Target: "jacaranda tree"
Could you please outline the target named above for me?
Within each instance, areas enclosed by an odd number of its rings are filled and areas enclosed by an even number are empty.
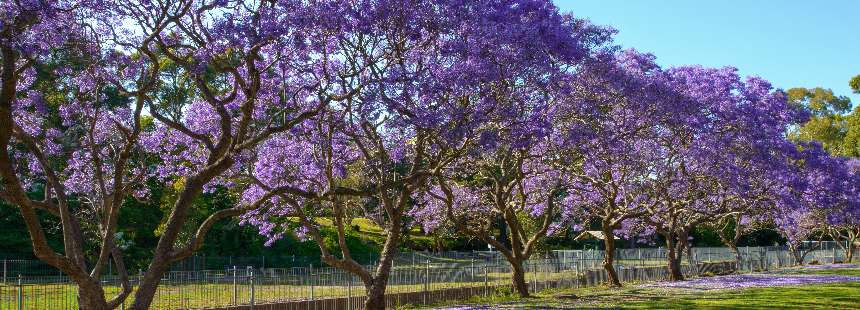
[[[611,285],[618,286],[622,285],[614,268],[615,244],[618,232],[628,222],[633,221],[645,214],[644,204],[653,202],[645,198],[647,182],[653,171],[650,163],[658,161],[662,155],[654,151],[655,137],[673,111],[673,102],[666,97],[674,93],[663,81],[665,75],[654,61],[653,56],[629,50],[598,55],[577,72],[567,100],[572,103],[559,108],[564,116],[555,118],[555,122],[562,140],[559,157],[566,163],[571,184],[566,190],[571,203],[565,213],[585,224],[597,219],[604,236],[604,268],[607,272]]]
[[[772,196],[777,198],[769,216],[776,226],[778,232],[786,239],[789,250],[792,254],[796,264],[803,264],[807,254],[819,248],[822,240],[833,228],[851,224],[857,213],[857,204],[856,183],[848,161],[844,158],[834,157],[827,153],[819,143],[801,143],[799,153],[789,160],[793,170],[784,186]],[[818,242],[803,244],[814,236]]]
[[[133,309],[150,309],[158,285],[173,263],[193,255],[217,221],[238,216],[273,241],[291,233],[315,241],[325,263],[358,276],[366,288],[365,309],[384,309],[386,285],[404,233],[417,223],[429,230],[445,225],[496,247],[512,265],[514,286],[520,296],[529,296],[524,265],[545,237],[579,223],[597,221],[605,236],[605,268],[613,285],[621,285],[614,268],[614,235],[655,232],[665,239],[672,280],[683,279],[680,261],[692,229],[707,221],[735,226],[733,237],[721,236],[734,250],[747,220],[770,214],[801,263],[800,242],[817,233],[852,242],[857,238],[858,196],[856,162],[830,156],[814,143],[789,143],[786,132],[805,121],[816,96],[804,93],[801,105],[788,102],[785,95],[760,78],[741,79],[733,68],[713,69],[694,66],[662,70],[651,55],[619,50],[610,43],[613,31],[563,13],[549,0],[292,0],[270,1],[214,0],[14,0],[0,3],[0,199],[19,208],[36,256],[68,276],[77,284],[81,309],[115,309],[134,292]],[[153,256],[135,291],[131,287],[117,230],[122,208],[133,207],[132,199],[146,199],[153,181],[170,191]],[[352,257],[346,239],[352,218],[368,217],[385,230],[385,240],[377,267],[369,271]],[[219,190],[241,197],[236,205],[193,219],[203,195]],[[40,215],[59,219],[63,250],[50,248]],[[107,298],[101,281],[112,261],[122,289]],[[324,240],[319,218],[330,218],[337,235],[335,250]],[[506,241],[493,238],[496,230],[508,230]]]
[[[848,177],[843,184],[845,187],[843,190],[846,195],[844,199],[838,203],[834,210],[830,211],[826,227],[827,232],[837,245],[843,251],[847,262],[852,263],[856,249],[855,245],[860,239],[860,198],[860,193],[858,193],[860,182],[860,160],[854,158],[843,160]]]
[[[3,4],[3,131],[3,198],[19,206],[33,238],[36,256],[71,276],[80,287],[80,303],[83,308],[101,309],[117,307],[131,291],[115,239],[117,217],[124,198],[146,195],[139,183],[150,178],[168,183],[176,191],[152,259],[136,291],[133,308],[148,309],[160,281],[170,264],[194,253],[214,223],[254,207],[250,203],[215,212],[199,224],[188,224],[188,216],[202,192],[234,185],[229,178],[239,172],[255,147],[275,134],[287,131],[320,111],[337,93],[338,87],[327,82],[331,64],[339,62],[327,54],[331,36],[338,33],[337,20],[327,22],[307,16],[323,16],[331,3],[198,1],[17,1]],[[57,117],[43,117],[52,107],[46,107],[37,88],[28,88],[40,64],[63,55],[71,49],[90,58],[66,60],[75,65],[38,76],[65,87],[48,101],[58,103]],[[63,254],[54,253],[47,245],[34,210],[42,209],[61,218],[65,247]],[[99,280],[108,259],[115,260],[124,283],[122,293],[106,302]],[[96,236],[96,251],[83,250],[87,228]],[[35,202],[25,194],[36,187],[43,189],[43,198]],[[191,230],[190,238],[180,238],[184,230]]]
[[[0,51],[2,55],[2,88],[0,95],[0,176],[2,183],[0,198],[18,206],[31,239],[35,256],[70,277],[78,285],[78,303],[82,309],[109,309],[119,306],[132,291],[122,253],[116,239],[119,210],[126,198],[146,196],[146,188],[141,185],[148,175],[139,141],[142,131],[142,111],[146,101],[139,95],[155,86],[157,66],[147,65],[142,61],[127,59],[103,49],[104,37],[97,27],[87,27],[82,20],[103,20],[104,3],[97,1],[9,1],[0,5]],[[57,217],[62,229],[63,249],[57,252],[46,241],[46,229],[38,218],[37,210]],[[113,261],[122,286],[120,292],[108,299],[100,282],[109,260]],[[121,90],[115,83],[117,79],[127,79],[125,85],[135,91]]]
[[[733,68],[713,69],[694,66],[668,69],[669,82],[678,94],[674,118],[662,128],[656,142],[661,158],[656,162],[648,196],[655,202],[646,205],[647,214],[642,218],[666,239],[668,263],[672,280],[683,279],[680,262],[692,229],[703,222],[733,211],[731,205],[754,200],[758,191],[751,191],[755,169],[767,170],[774,163],[782,163],[782,153],[793,148],[784,138],[785,127],[806,116],[803,112],[787,103],[783,93],[772,89],[770,84],[760,78],[752,78],[742,81]]]
[[[584,118],[586,113],[558,115],[563,106],[580,107],[579,103],[566,96],[574,86],[572,73],[605,44],[611,34],[611,30],[593,26],[586,21],[558,15],[551,10],[543,13],[551,19],[543,19],[540,27],[553,29],[552,35],[536,35],[520,43],[520,49],[540,48],[539,53],[548,56],[542,61],[537,61],[515,54],[497,57],[496,64],[500,69],[486,90],[476,94],[478,99],[494,103],[492,110],[487,110],[487,118],[472,133],[466,144],[437,144],[440,151],[459,155],[448,166],[435,172],[426,191],[413,211],[428,229],[447,223],[466,235],[480,239],[499,251],[511,266],[513,273],[512,279],[515,290],[522,297],[529,296],[524,264],[532,255],[545,237],[561,230],[568,222],[565,194],[568,163],[559,157],[557,151],[565,141],[555,131],[555,117]],[[506,230],[507,240],[495,239],[494,230]],[[536,27],[525,23],[523,27]]]
[[[247,220],[278,237],[281,232],[273,224],[277,217],[296,217],[313,240],[316,228],[309,213],[301,210],[307,206],[325,207],[315,216],[333,216],[340,235],[349,222],[342,219],[357,209],[385,229],[386,239],[376,271],[368,271],[350,258],[344,244],[339,245],[341,253],[323,253],[325,262],[353,273],[363,281],[367,289],[366,307],[372,309],[384,308],[384,293],[390,271],[416,195],[428,180],[464,154],[467,147],[478,143],[480,131],[504,104],[500,95],[522,79],[538,79],[588,54],[590,41],[600,39],[582,29],[591,26],[563,14],[549,1],[472,1],[463,2],[431,1],[378,2],[356,2],[339,8],[344,14],[333,14],[348,21],[330,45],[347,68],[358,68],[360,74],[349,80],[337,75],[332,83],[349,95],[327,103],[325,115],[309,119],[308,132],[292,132],[278,147],[303,140],[302,135],[321,138],[321,145],[294,150],[309,152],[301,157],[312,159],[311,176],[297,169],[279,169],[274,176],[262,175],[256,167],[250,179],[256,179],[246,192],[246,201],[269,199],[268,212],[254,211]],[[269,167],[278,163],[260,162],[257,167]],[[267,161],[275,157],[259,157]]]

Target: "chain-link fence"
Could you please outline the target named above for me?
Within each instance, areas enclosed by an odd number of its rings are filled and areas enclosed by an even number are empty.
[[[180,309],[223,308],[246,305],[279,304],[285,309],[355,309],[362,303],[365,289],[359,278],[345,271],[329,267],[318,267],[311,264],[305,267],[269,268],[250,266],[231,266],[219,269],[179,271],[169,271],[159,285],[152,309]],[[423,304],[493,293],[502,290],[511,291],[512,269],[497,253],[477,252],[448,253],[440,255],[418,252],[399,255],[392,270],[387,289],[387,301],[391,307],[403,304]],[[551,288],[589,286],[606,282],[606,275],[602,268],[603,255],[601,251],[571,251],[552,251],[525,264],[527,282],[532,290]],[[6,274],[0,289],[0,309],[77,309],[77,297],[76,286],[64,276],[19,276]],[[740,247],[739,251],[741,260],[735,263],[736,254],[727,248],[692,248],[684,253],[682,268],[685,275],[692,276],[708,271],[708,267],[728,265],[743,271],[771,270],[795,265],[794,256],[783,247]],[[655,281],[667,278],[665,249],[644,248],[640,249],[619,249],[616,254],[615,266],[622,281]],[[843,260],[841,251],[831,249],[811,251],[804,262],[832,263]],[[102,280],[107,294],[112,295],[120,290],[117,278],[109,275]],[[139,279],[137,275],[132,277],[132,285],[136,287]]]

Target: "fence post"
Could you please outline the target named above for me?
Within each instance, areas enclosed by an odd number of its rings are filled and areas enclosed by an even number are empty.
[[[4,285],[7,284],[7,274],[8,270],[7,265],[8,262],[7,259],[4,259],[3,262],[3,283]]]
[[[471,260],[470,269],[470,282],[474,282],[475,276],[475,269],[474,271],[475,265],[475,260],[473,259]]]
[[[526,271],[524,273],[525,278],[526,276],[526,281],[527,283],[531,282],[531,287],[528,289],[532,291],[536,289],[536,278],[537,274],[535,272],[533,263],[531,264],[532,266],[533,267],[529,268],[529,264],[530,265],[528,261],[525,261],[524,263]],[[530,269],[532,271],[532,277],[531,281],[528,281],[528,275]]]
[[[352,310],[351,297],[352,299],[352,276],[350,273],[346,273],[347,281],[347,291],[348,295],[347,304],[347,309]]]
[[[836,263],[836,259],[837,253],[836,246],[833,246],[832,248],[833,256],[832,260],[832,264],[835,264]]]
[[[579,256],[579,262],[578,269],[580,269],[584,270],[585,268],[585,252],[581,252]]]
[[[237,271],[237,267],[233,265],[232,270],[232,283],[233,287],[232,294],[232,304],[237,306],[238,287]]]
[[[488,267],[486,266],[484,266],[484,297],[489,296],[488,275]]]
[[[138,271],[138,275],[137,279],[138,283],[138,289],[140,289],[140,287],[142,284],[143,277],[143,273],[142,268],[139,268]]]
[[[250,309],[254,310],[255,300],[255,289],[254,272],[253,268],[251,268],[249,277],[250,287],[250,295],[249,297]]]
[[[311,264],[310,263],[309,268],[308,280],[310,283],[310,299],[311,301],[315,300],[314,287],[316,283],[312,280],[314,280],[313,275],[313,265]]]
[[[425,268],[424,289],[424,304],[427,305],[429,301],[429,296],[428,298],[429,292],[430,271],[430,260],[428,260],[427,259]]]
[[[120,308],[120,310],[125,310],[125,304],[128,299],[129,298],[125,298],[121,303]],[[130,282],[132,293],[134,290],[134,283],[133,279],[130,279],[129,282]]]
[[[19,310],[23,310],[23,286],[22,277],[19,273],[17,281],[17,309]]]

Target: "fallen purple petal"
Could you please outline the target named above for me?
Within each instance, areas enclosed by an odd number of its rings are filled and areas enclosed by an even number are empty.
[[[854,276],[828,275],[780,275],[758,274],[748,274],[746,275],[733,275],[701,278],[687,281],[673,282],[662,282],[643,285],[639,287],[660,288],[676,288],[699,289],[709,290],[714,289],[729,289],[763,287],[772,287],[793,285],[816,284],[844,282],[860,281],[860,277]]]

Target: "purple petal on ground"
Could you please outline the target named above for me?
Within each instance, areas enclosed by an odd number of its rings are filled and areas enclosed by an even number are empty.
[[[860,277],[852,276],[830,275],[777,275],[755,274],[750,274],[746,275],[733,275],[701,278],[687,281],[671,282],[664,282],[642,285],[639,287],[646,287],[657,288],[661,287],[668,288],[677,288],[700,289],[708,290],[713,289],[726,289],[781,286],[845,282],[854,281],[860,281]]]

